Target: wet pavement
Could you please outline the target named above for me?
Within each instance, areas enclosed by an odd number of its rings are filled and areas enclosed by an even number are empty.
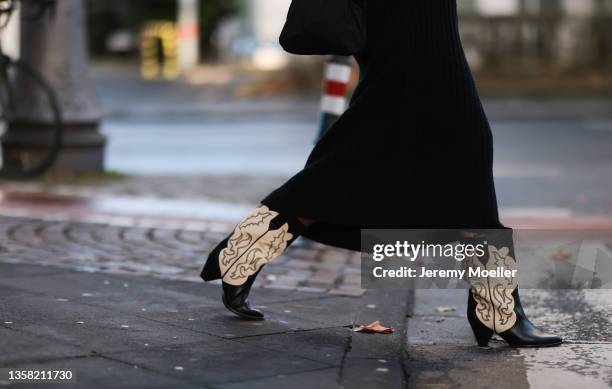
[[[559,348],[526,349],[511,349],[500,339],[493,341],[491,350],[483,350],[477,347],[466,318],[467,291],[463,290],[420,290],[415,293],[414,311],[408,321],[407,351],[409,356],[407,364],[410,374],[410,387],[419,388],[431,387],[450,388],[498,388],[565,389],[583,387],[603,389],[612,387],[612,328],[609,323],[612,316],[612,290],[521,290],[521,298],[527,314],[534,323],[549,331],[563,336],[564,344]],[[453,312],[437,313],[436,308],[441,306],[454,308]]]

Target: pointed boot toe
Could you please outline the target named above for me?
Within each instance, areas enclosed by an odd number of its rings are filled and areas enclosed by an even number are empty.
[[[261,311],[251,308],[249,303],[246,301],[235,304],[228,302],[225,295],[223,295],[222,300],[225,307],[231,312],[243,319],[248,320],[264,320],[264,315]]]

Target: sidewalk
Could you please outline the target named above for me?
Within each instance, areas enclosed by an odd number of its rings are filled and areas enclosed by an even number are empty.
[[[305,388],[393,388],[405,386],[404,354],[405,316],[411,301],[406,291],[365,291],[361,289],[359,254],[298,240],[285,254],[269,265],[256,282],[251,301],[267,314],[264,322],[239,321],[221,305],[219,283],[204,284],[197,276],[209,251],[252,206],[248,194],[233,190],[235,203],[190,196],[188,191],[173,190],[184,197],[165,193],[146,179],[137,184],[96,186],[47,187],[30,184],[3,185],[0,198],[0,334],[5,352],[0,356],[0,372],[4,368],[71,369],[80,388],[134,387],[185,388],[197,387],[232,388],[286,387]],[[377,319],[396,330],[391,335],[368,335],[350,331],[354,324],[368,324]],[[0,386],[10,384],[2,376]],[[259,180],[262,192],[267,181]],[[223,185],[213,186],[219,192]]]
[[[268,314],[264,322],[249,322],[236,319],[220,304],[220,289],[214,285],[164,280],[154,278],[77,272],[60,268],[0,263],[0,307],[0,329],[4,351],[0,357],[0,368],[71,370],[79,387],[88,388],[140,387],[153,388],[262,388],[277,387],[308,388],[394,388],[403,386],[403,371],[399,357],[403,334],[403,320],[406,310],[406,296],[388,294],[374,297],[382,306],[374,306],[367,295],[361,298],[278,290],[256,289],[253,299]],[[397,327],[393,335],[367,335],[355,333],[350,329],[356,321],[385,316],[385,324]],[[33,384],[29,386],[40,388],[49,385]],[[386,305],[384,301],[393,301],[393,306]],[[0,385],[9,385],[8,381],[0,381]]]
[[[132,387],[305,388],[484,388],[515,389],[574,388],[587,383],[590,388],[608,388],[612,382],[612,293],[608,291],[521,291],[527,312],[534,322],[565,337],[567,343],[560,348],[516,351],[497,341],[493,350],[483,351],[476,347],[465,316],[465,291],[390,291],[361,289],[359,254],[298,240],[285,254],[266,267],[253,292],[252,302],[266,311],[266,321],[257,323],[238,321],[221,305],[219,285],[202,283],[198,275],[206,255],[263,196],[281,182],[282,178],[207,177],[193,178],[134,177],[124,180],[82,184],[5,183],[0,190],[0,335],[5,352],[0,355],[0,367],[72,369],[80,388]],[[609,216],[580,217],[560,212],[510,213],[502,211],[510,225],[537,228],[611,228]],[[349,330],[355,324],[367,324],[377,319],[397,330],[392,335],[363,335]],[[451,307],[451,312],[436,312],[437,307]],[[244,183],[250,191],[236,190]],[[0,386],[8,384],[0,376]]]

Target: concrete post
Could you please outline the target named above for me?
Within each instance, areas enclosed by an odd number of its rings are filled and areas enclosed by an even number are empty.
[[[2,49],[4,53],[12,58],[17,59],[19,56],[19,36],[20,28],[19,11],[19,7],[17,7],[14,12],[8,24],[5,28],[0,35],[0,41],[2,45]]]
[[[58,0],[53,8],[34,21],[26,16],[35,14],[38,6],[35,1],[25,0],[21,2],[21,35],[20,44],[21,60],[39,72],[55,90],[61,108],[65,132],[62,150],[53,170],[63,172],[96,172],[103,171],[105,138],[98,130],[101,112],[88,72],[88,60],[85,19],[85,0]],[[9,124],[6,134],[2,137],[3,157],[6,165],[21,160],[36,160],[47,153],[51,139],[49,135],[52,130],[50,110],[40,89],[32,87],[27,79],[18,75],[14,89],[16,105],[15,120]]]
[[[179,0],[178,7],[179,51],[179,67],[183,70],[195,67],[199,62],[199,36],[200,32],[199,17],[199,0]]]

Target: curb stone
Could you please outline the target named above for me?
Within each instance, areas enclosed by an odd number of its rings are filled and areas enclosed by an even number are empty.
[[[339,381],[341,385],[346,388],[360,387],[377,388],[394,388],[407,387],[407,373],[404,368],[404,362],[406,354],[405,342],[407,327],[406,315],[411,312],[413,303],[413,293],[409,290],[390,290],[370,289],[365,292],[360,301],[359,309],[355,316],[355,321],[352,325],[365,324],[378,320],[384,325],[395,329],[394,333],[386,335],[371,334],[352,332],[350,344],[345,355]]]

